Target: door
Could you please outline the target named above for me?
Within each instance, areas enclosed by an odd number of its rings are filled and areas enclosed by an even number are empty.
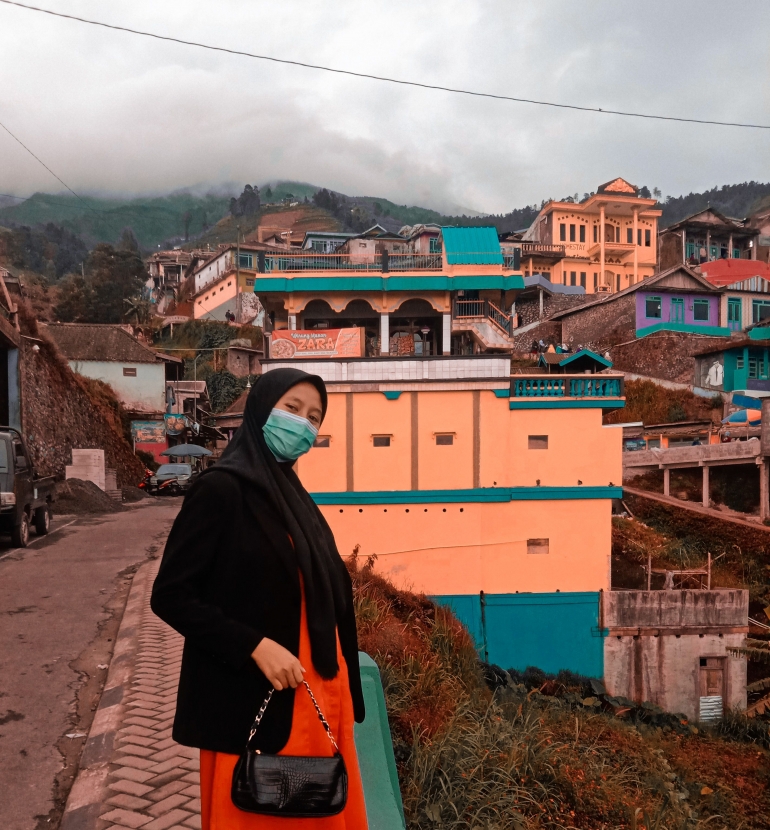
[[[684,323],[684,300],[681,298],[672,298],[671,303],[670,323]]]
[[[700,657],[700,673],[699,680],[700,684],[699,721],[710,721],[719,720],[723,717],[724,701],[724,658]]]
[[[728,298],[727,307],[727,312],[728,328],[731,330],[740,330],[742,327],[742,307],[741,298],[732,298]]]

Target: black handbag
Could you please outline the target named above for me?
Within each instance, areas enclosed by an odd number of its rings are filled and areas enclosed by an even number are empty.
[[[334,754],[330,757],[295,756],[263,754],[260,750],[251,748],[252,741],[275,689],[271,690],[261,707],[252,726],[246,746],[234,768],[231,795],[234,806],[246,812],[289,818],[320,818],[339,814],[344,808],[347,800],[348,780],[344,760],[330,728],[307,682],[303,681],[334,750]]]

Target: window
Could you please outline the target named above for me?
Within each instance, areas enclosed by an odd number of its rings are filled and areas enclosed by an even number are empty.
[[[693,319],[696,321],[708,321],[709,319],[710,305],[708,300],[704,299],[700,299],[693,302]]]
[[[729,297],[727,303],[727,309],[728,327],[733,330],[740,329],[742,324],[742,302],[740,297]]]
[[[598,287],[598,273],[594,271],[593,276],[593,285],[595,291]]]
[[[733,258],[738,259],[742,256],[741,255],[740,249],[735,248],[737,249],[733,249]]]
[[[454,435],[453,433],[445,433],[443,434],[436,434],[435,437],[436,445],[441,446],[449,446],[453,445]]]
[[[583,244],[586,240],[586,232],[585,234],[586,229],[585,225],[581,224],[579,227],[579,241]]]
[[[372,435],[373,441],[373,447],[390,447],[391,443],[391,437],[393,436],[387,435]]]
[[[593,242],[596,243],[598,242],[598,225],[594,225],[593,228]]]
[[[584,289],[586,286],[586,272],[580,272],[580,284]]]
[[[661,297],[647,297],[645,301],[645,317],[653,319],[660,319],[662,315],[661,308]]]
[[[748,361],[748,377],[756,379],[758,375],[757,371],[758,365],[757,367],[758,362],[756,358],[750,357]]]
[[[123,367],[123,376],[128,377],[137,377],[137,369],[134,367]]]
[[[645,235],[645,247],[650,247],[651,245],[651,233],[650,229],[646,229],[644,233]]]
[[[246,253],[240,253],[238,256],[238,263],[240,268],[253,269],[253,255]]]
[[[20,442],[14,442],[15,465],[17,469],[26,469],[28,465],[25,453],[23,448]]]
[[[315,440],[313,446],[319,448],[330,448],[330,435],[318,435]]]
[[[743,370],[744,368],[744,360],[742,357],[736,359],[736,369],[739,370]]]
[[[637,244],[640,248],[642,245],[642,229],[638,229],[637,232]]]
[[[621,275],[617,273],[616,278],[616,291],[620,291]]]
[[[574,271],[570,272],[570,285],[575,286],[576,284],[576,273],[577,272]]]
[[[548,435],[528,435],[528,449],[533,450],[548,450]]]
[[[8,443],[4,440],[0,439],[0,473],[8,472]]]
[[[752,323],[758,323],[770,317],[770,301],[762,300],[752,300]]]
[[[564,223],[560,223],[560,241],[564,242],[565,240],[566,242],[566,224]]]
[[[633,242],[633,229],[631,228],[627,228],[627,244],[632,244]]]
[[[549,554],[549,538],[533,538],[531,539],[527,539],[527,554]]]
[[[429,253],[439,253],[441,249],[440,248],[440,241],[438,237],[431,237],[429,241]]]
[[[575,224],[570,224],[569,229],[569,236],[570,242],[575,242],[576,240],[576,228]]]

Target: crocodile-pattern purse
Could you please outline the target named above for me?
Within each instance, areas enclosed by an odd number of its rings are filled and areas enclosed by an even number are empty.
[[[294,756],[264,754],[250,746],[275,689],[271,690],[261,707],[252,726],[246,746],[234,769],[231,793],[232,801],[237,808],[247,812],[289,818],[317,818],[337,815],[344,809],[347,799],[348,780],[344,760],[330,728],[307,682],[303,681],[334,750],[332,757]]]

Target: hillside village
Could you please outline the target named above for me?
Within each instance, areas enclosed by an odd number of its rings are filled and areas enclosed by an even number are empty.
[[[140,232],[130,224],[140,206],[120,206],[118,224],[101,237],[96,216],[65,224],[47,221],[45,202],[0,210],[0,422],[21,432],[38,475],[55,477],[60,491],[72,477],[78,451],[103,450],[100,484],[120,506],[165,463],[174,447],[196,470],[216,462],[242,423],[246,397],[262,374],[288,365],[321,375],[329,390],[329,411],[312,450],[296,467],[351,562],[362,643],[382,675],[405,815],[409,827],[770,827],[770,651],[770,187],[752,184],[752,212],[739,218],[708,204],[689,213],[618,176],[581,198],[551,199],[503,217],[454,216],[292,183],[245,187],[240,196],[184,204],[183,220]],[[443,786],[468,815],[477,810],[486,824],[451,824]],[[201,448],[202,462],[181,453],[190,445]],[[490,780],[506,782],[490,804]],[[184,493],[185,484],[172,477],[170,490]]]

